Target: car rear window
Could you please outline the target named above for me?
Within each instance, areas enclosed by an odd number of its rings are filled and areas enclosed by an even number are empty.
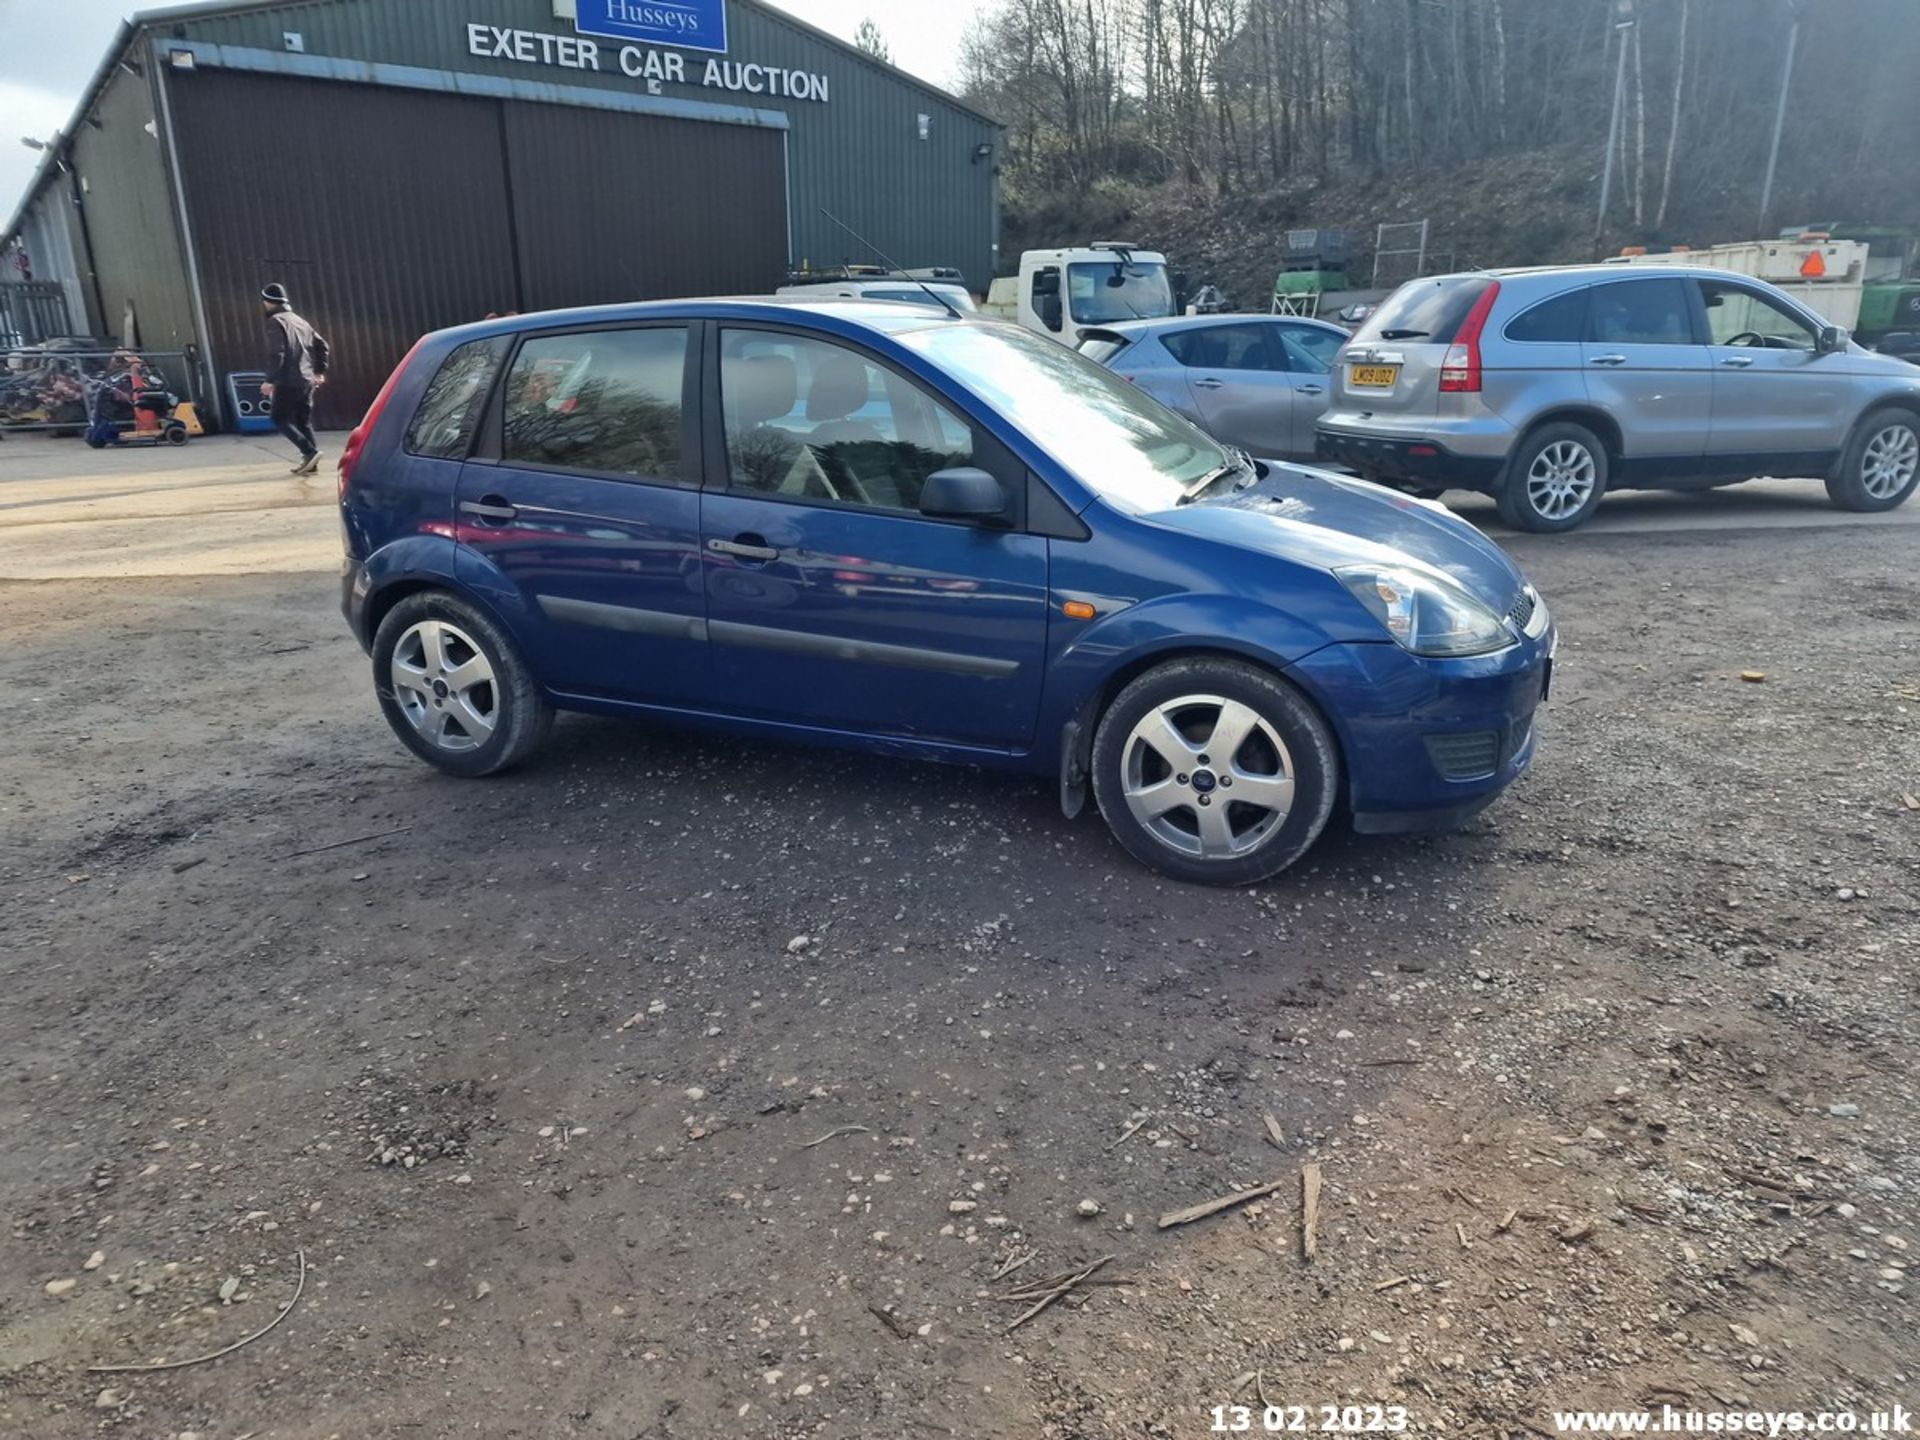
[[[426,390],[414,414],[406,436],[405,447],[409,453],[436,458],[465,458],[485,400],[508,343],[508,336],[469,342],[452,351]]]
[[[1129,347],[1130,341],[1119,335],[1105,332],[1084,337],[1078,347],[1081,353],[1097,363],[1105,365]]]
[[[1494,280],[1480,276],[1452,276],[1410,281],[1394,292],[1371,314],[1354,339],[1359,342],[1376,341],[1451,344],[1474,305]]]

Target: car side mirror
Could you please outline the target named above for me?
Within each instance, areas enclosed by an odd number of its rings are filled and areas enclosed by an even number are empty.
[[[984,469],[967,466],[940,470],[928,476],[921,491],[919,511],[929,517],[980,520],[1003,518],[1007,504],[1005,491],[998,480]]]
[[[1819,354],[1837,353],[1846,349],[1849,341],[1849,334],[1844,328],[1836,326],[1827,326],[1822,329],[1818,337],[1817,350]]]
[[[1038,295],[1035,298],[1035,308],[1042,322],[1051,330],[1057,332],[1062,328],[1063,316],[1061,299],[1058,293]]]

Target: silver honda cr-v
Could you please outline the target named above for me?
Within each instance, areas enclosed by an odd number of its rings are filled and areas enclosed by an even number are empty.
[[[1823,477],[1833,504],[1858,512],[1891,509],[1911,496],[1920,477],[1920,366],[1864,350],[1778,288],[1733,273],[1701,267],[1603,265],[1458,274],[1410,281],[1381,305],[1336,359],[1332,401],[1316,428],[1316,453],[1374,479],[1424,493],[1463,488],[1493,493],[1508,523],[1534,532],[1570,530],[1590,517],[1608,487],[1706,488],[1764,476]]]

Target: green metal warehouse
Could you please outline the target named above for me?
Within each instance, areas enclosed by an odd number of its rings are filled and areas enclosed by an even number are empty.
[[[258,0],[151,11],[127,21],[0,239],[6,279],[28,273],[74,331],[133,341],[146,350],[193,354],[195,395],[233,423],[227,377],[258,369],[263,337],[258,290],[278,280],[330,339],[337,357],[318,422],[351,425],[419,333],[495,313],[696,294],[768,292],[793,268],[875,260],[822,213],[829,210],[903,266],[955,266],[982,291],[996,266],[998,124],[943,92],[755,0]]]

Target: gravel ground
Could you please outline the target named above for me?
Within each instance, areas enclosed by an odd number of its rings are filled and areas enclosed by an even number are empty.
[[[1563,623],[1562,658],[1536,773],[1462,834],[1428,839],[1329,838],[1298,871],[1250,892],[1161,883],[1029,781],[563,719],[543,759],[497,782],[457,783],[411,762],[382,726],[326,574],[6,582],[9,641],[0,655],[0,1134],[0,1433],[37,1437],[823,1437],[1048,1440],[1204,1436],[1218,1404],[1396,1403],[1419,1434],[1530,1436],[1560,1407],[1864,1408],[1917,1401],[1908,1244],[1920,1245],[1913,1034],[1920,911],[1920,591],[1910,530],[1815,528],[1513,542]],[[276,1330],[218,1361],[151,1373],[91,1374],[87,1366],[193,1360],[280,1316],[305,1268],[297,1305]],[[1157,1230],[1161,1213],[1267,1183],[1272,1194],[1194,1224]],[[1009,1334],[1046,1284],[1112,1256],[1100,1270]],[[1324,1181],[1308,1259],[1301,1186],[1310,1166]]]

